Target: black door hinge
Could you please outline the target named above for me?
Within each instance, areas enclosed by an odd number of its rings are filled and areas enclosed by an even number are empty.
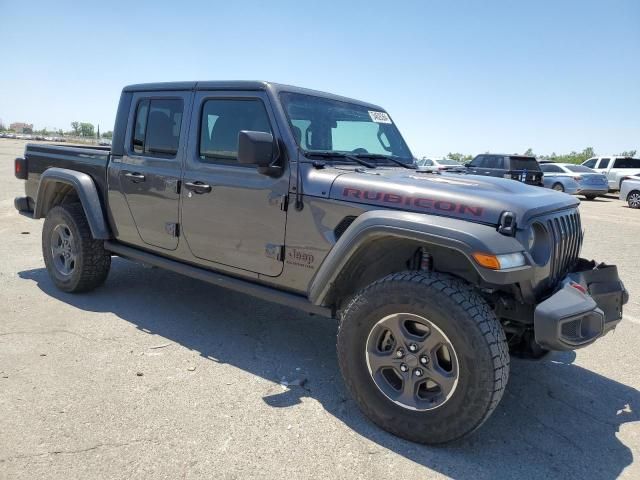
[[[285,247],[284,245],[267,244],[265,247],[265,255],[269,258],[274,259],[278,261],[284,261]]]
[[[281,196],[280,209],[282,211],[286,211],[288,210],[289,198],[288,194],[286,194]]]
[[[179,237],[180,230],[179,228],[179,224],[177,223],[165,223],[165,229],[166,233],[173,237]]]

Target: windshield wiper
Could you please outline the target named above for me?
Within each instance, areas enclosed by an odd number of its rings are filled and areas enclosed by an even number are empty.
[[[382,159],[389,160],[396,164],[408,169],[415,169],[417,168],[413,163],[409,164],[401,161],[394,157],[395,156],[381,154],[369,153],[360,153],[352,155],[355,157],[359,157],[375,159]]]
[[[355,155],[352,155],[340,152],[320,151],[310,151],[305,153],[305,155],[310,156],[317,156],[325,158],[342,158],[353,161],[368,168],[373,169],[377,167],[375,165],[364,160]]]

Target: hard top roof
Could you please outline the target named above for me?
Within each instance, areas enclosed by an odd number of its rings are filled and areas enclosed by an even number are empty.
[[[198,81],[176,82],[169,82],[138,84],[130,85],[124,87],[123,92],[130,92],[177,91],[191,90],[196,91],[202,90],[251,91],[270,91],[276,95],[281,92],[289,92],[308,95],[318,96],[334,100],[346,102],[355,103],[379,110],[384,110],[379,106],[358,100],[325,92],[293,86],[264,81],[243,81]]]

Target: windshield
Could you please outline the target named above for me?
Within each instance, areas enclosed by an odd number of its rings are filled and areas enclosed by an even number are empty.
[[[581,173],[596,173],[592,169],[582,165],[565,165],[564,167],[572,172]]]
[[[441,160],[437,160],[437,163],[441,165],[458,166],[460,165],[460,163],[450,159],[439,159]]]
[[[283,92],[280,97],[285,109],[293,134],[299,146],[305,153],[326,152],[341,154],[392,156],[403,163],[412,164],[413,158],[406,144],[390,118],[385,112],[371,110],[365,106],[311,95]]]

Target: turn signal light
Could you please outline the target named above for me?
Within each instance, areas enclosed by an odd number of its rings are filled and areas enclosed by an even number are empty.
[[[480,253],[474,253],[473,256],[476,261],[482,266],[494,270],[500,270],[500,263],[495,255],[484,254]]]
[[[507,254],[495,255],[477,252],[473,254],[473,256],[477,263],[486,268],[494,270],[502,270],[519,267],[526,265],[526,261],[522,252],[518,252]]]

